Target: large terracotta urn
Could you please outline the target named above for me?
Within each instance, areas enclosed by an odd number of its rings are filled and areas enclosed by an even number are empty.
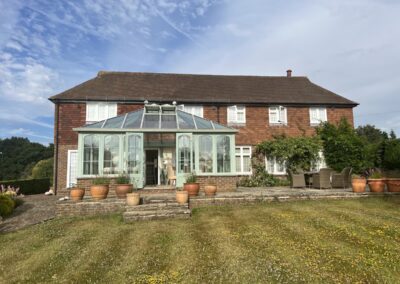
[[[127,194],[127,193],[131,193],[133,190],[133,185],[131,184],[116,184],[115,189],[115,191],[117,198],[123,199],[126,198]]]
[[[136,192],[132,192],[134,193],[127,193],[126,195],[126,199],[127,205],[134,206],[136,206],[140,204],[140,194]]]
[[[188,192],[186,191],[176,191],[176,199],[177,203],[182,204],[186,204],[188,201]]]
[[[204,187],[204,191],[206,196],[214,196],[216,194],[217,190],[217,186],[215,185],[205,185]]]
[[[107,198],[107,197],[109,190],[109,185],[91,185],[90,189],[91,195],[94,200],[101,200]]]
[[[353,192],[358,193],[360,193],[365,192],[366,184],[367,183],[366,179],[361,177],[357,177],[352,179],[352,186]]]
[[[396,178],[389,178],[391,179],[387,179],[387,183],[388,191],[391,192],[400,192],[400,179]]]
[[[197,196],[199,192],[200,186],[200,184],[198,183],[184,183],[183,189],[188,192],[189,197]]]
[[[385,179],[368,179],[368,185],[369,187],[371,192],[379,193],[384,192],[385,186]]]
[[[85,194],[85,189],[81,188],[80,188],[75,187],[70,189],[70,197],[72,201],[78,201],[82,200]]]

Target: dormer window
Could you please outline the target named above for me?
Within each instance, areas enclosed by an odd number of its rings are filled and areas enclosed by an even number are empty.
[[[86,124],[89,124],[107,119],[113,117],[117,116],[117,104],[115,103],[99,102],[87,102],[86,105]]]
[[[287,123],[287,108],[282,106],[273,106],[269,107],[269,121],[270,125],[286,125]]]

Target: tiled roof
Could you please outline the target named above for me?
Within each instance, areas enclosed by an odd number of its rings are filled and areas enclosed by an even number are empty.
[[[357,103],[340,96],[311,82],[307,77],[298,77],[246,76],[202,75],[122,72],[108,72],[100,71],[96,77],[50,98],[53,101],[79,101],[83,100],[108,101],[142,102],[146,100],[150,102],[169,102],[175,101],[179,103],[228,103],[244,103],[249,104],[253,103],[278,104],[340,105],[355,106]]]

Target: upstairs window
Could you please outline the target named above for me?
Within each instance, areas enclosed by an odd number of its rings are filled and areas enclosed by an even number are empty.
[[[282,106],[273,106],[269,107],[269,122],[271,125],[286,124],[287,124],[287,108]]]
[[[195,105],[185,105],[181,104],[183,105],[178,105],[178,109],[185,112],[192,114],[196,116],[203,117],[203,106]]]
[[[227,109],[227,122],[229,123],[233,123],[242,124],[246,123],[246,110],[244,106],[239,106],[233,105],[235,106],[229,106]]]
[[[117,104],[115,103],[93,102],[88,102],[86,105],[86,123],[89,124],[95,122],[96,122],[117,116]]]
[[[326,108],[322,107],[313,107],[311,108],[310,109],[310,124],[313,125],[318,125],[322,122],[326,122],[327,120],[327,112]]]

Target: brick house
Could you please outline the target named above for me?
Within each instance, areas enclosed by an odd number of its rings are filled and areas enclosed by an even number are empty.
[[[285,134],[289,136],[312,135],[317,125],[323,121],[337,123],[343,116],[353,125],[353,108],[358,104],[313,83],[306,77],[292,77],[289,69],[286,76],[235,76],[113,72],[100,71],[96,77],[50,98],[55,105],[55,168],[54,187],[59,191],[76,184],[87,187],[93,177],[97,175],[106,175],[113,177],[121,172],[128,173],[138,186],[164,184],[168,179],[167,167],[171,167],[176,174],[176,185],[181,186],[189,172],[195,171],[202,184],[207,177],[217,181],[221,190],[234,188],[238,176],[251,174],[250,162],[253,146],[278,134]],[[270,158],[266,160],[266,169],[273,174],[284,174],[285,168]]]

